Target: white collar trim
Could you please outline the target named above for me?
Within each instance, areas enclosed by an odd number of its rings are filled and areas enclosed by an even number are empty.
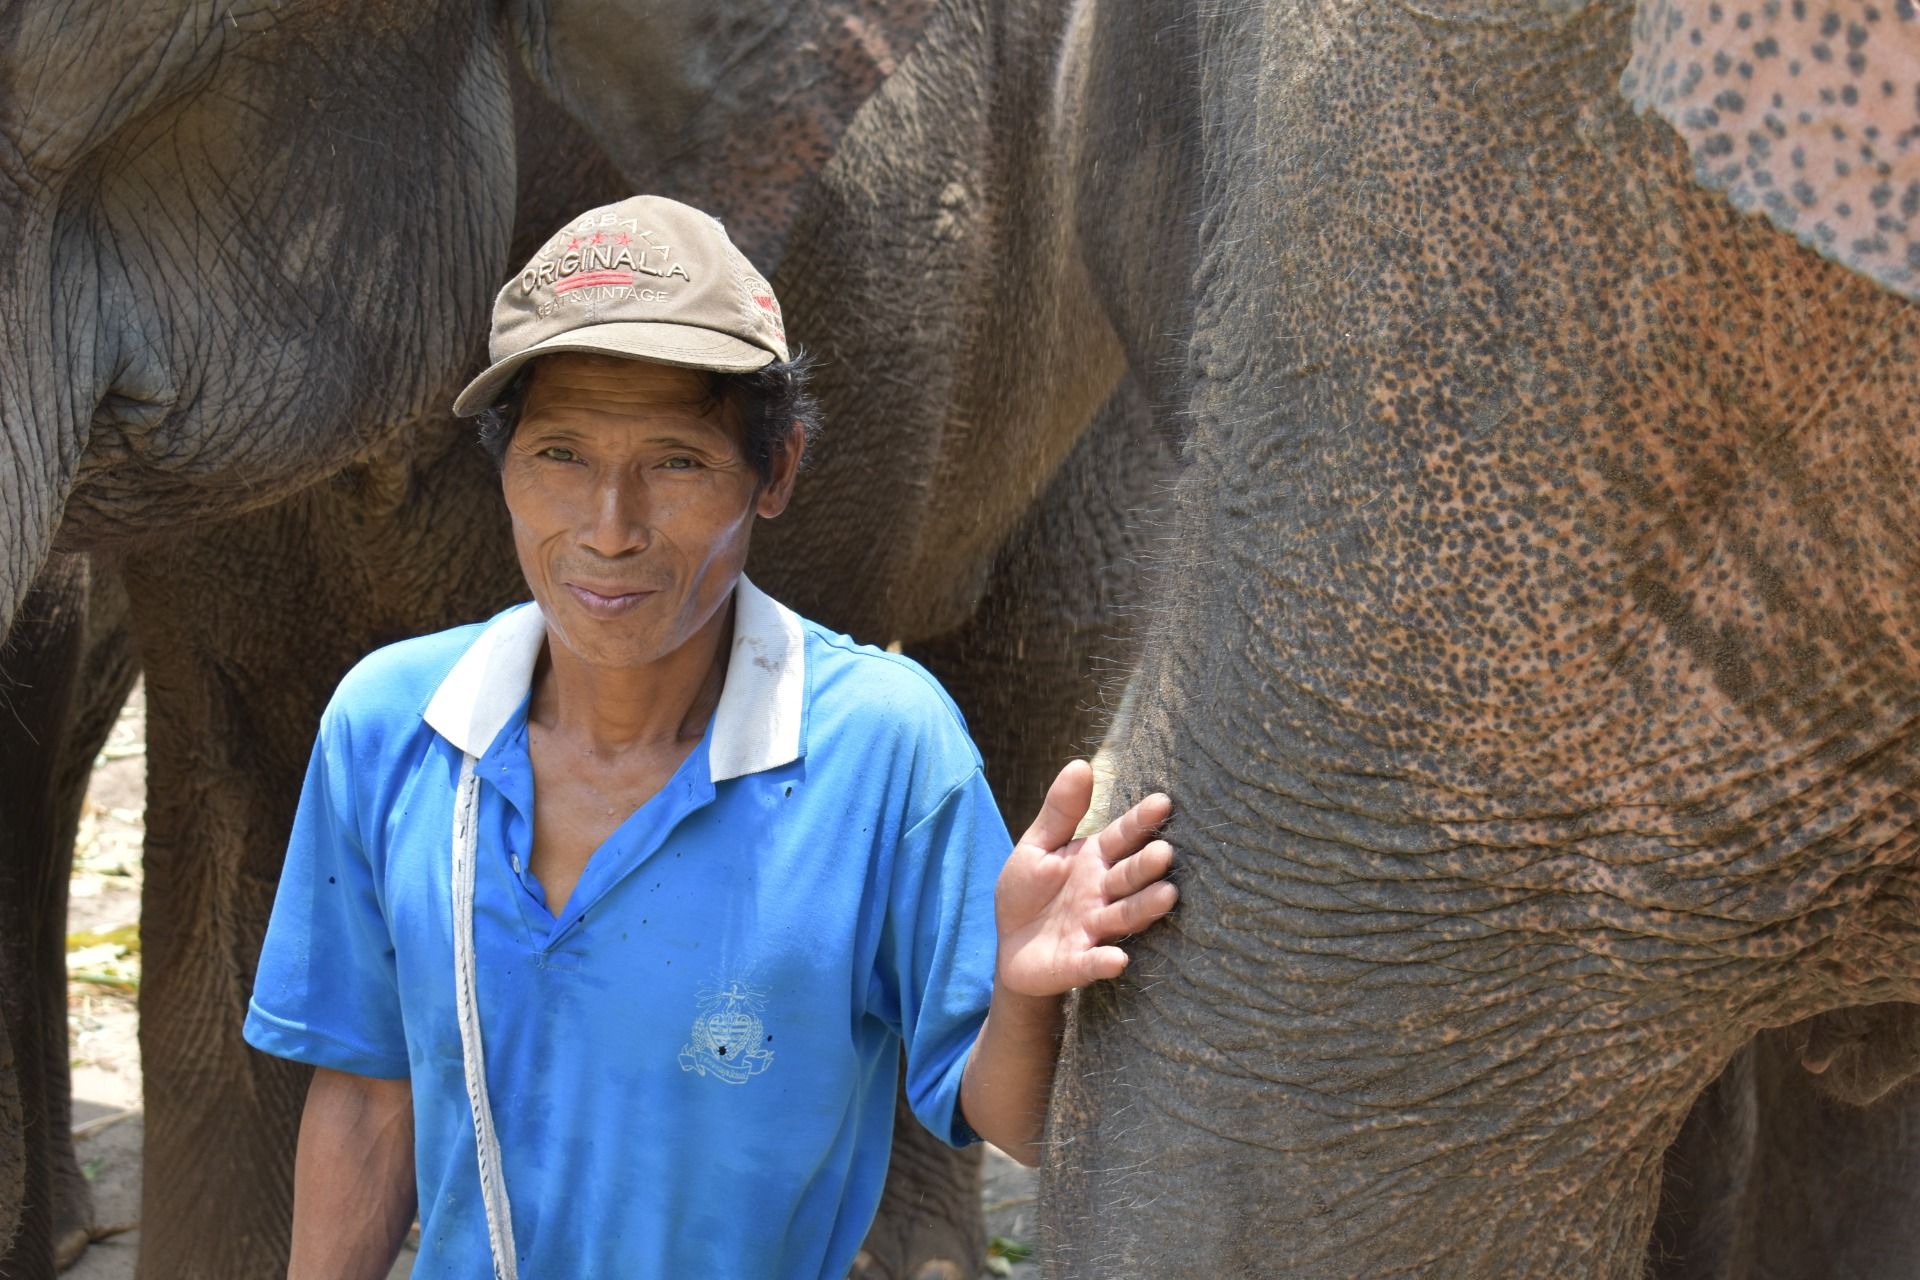
[[[709,758],[711,780],[717,782],[777,767],[801,758],[805,698],[804,635],[797,615],[765,594],[742,575],[736,586],[733,639],[723,689],[715,711]],[[548,630],[538,605],[530,603],[504,613],[487,626],[447,674],[422,713],[426,723],[458,749],[477,758],[483,755],[526,697]]]

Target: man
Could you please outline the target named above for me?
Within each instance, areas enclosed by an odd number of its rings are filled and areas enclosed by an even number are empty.
[[[418,1204],[421,1277],[843,1277],[881,1197],[901,1047],[914,1113],[947,1142],[984,1137],[1034,1162],[1065,991],[1125,967],[1113,942],[1171,909],[1165,797],[1150,798],[1086,843],[1070,839],[1091,798],[1087,766],[1070,764],[1014,854],[957,711],[922,669],[797,618],[741,576],[755,519],[778,517],[790,498],[812,414],[769,287],[704,213],[642,196],[582,215],[498,295],[489,367],[457,400],[462,415],[484,410],[532,606],[374,653],[346,677],[322,721],[245,1027],[252,1045],[317,1067],[301,1126],[291,1277],[384,1277]]]

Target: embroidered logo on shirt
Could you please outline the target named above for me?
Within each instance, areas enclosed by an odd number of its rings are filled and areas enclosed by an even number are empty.
[[[771,1040],[759,1015],[765,1008],[765,993],[736,981],[720,987],[702,987],[700,994],[701,1012],[693,1024],[690,1041],[678,1054],[681,1067],[704,1077],[710,1074],[727,1083],[740,1084],[768,1068],[774,1055],[767,1045]]]

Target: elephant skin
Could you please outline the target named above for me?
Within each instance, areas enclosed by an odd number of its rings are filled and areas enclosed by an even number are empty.
[[[1121,229],[1100,237],[1099,291],[1147,305],[1107,308],[1128,346],[1185,334],[1185,359],[1134,367],[1187,432],[1168,550],[1150,604],[1134,713],[1114,743],[1117,805],[1158,787],[1173,794],[1182,905],[1135,944],[1128,976],[1078,997],[1051,1113],[1043,1246],[1054,1274],[1623,1278],[1643,1274],[1667,1148],[1701,1092],[1754,1037],[1839,1009],[1920,998],[1920,889],[1913,822],[1920,793],[1920,551],[1907,526],[1920,460],[1910,416],[1920,396],[1920,311],[1846,252],[1825,256],[1697,178],[1686,113],[1715,109],[1788,189],[1793,157],[1739,92],[1735,42],[1767,39],[1882,139],[1911,127],[1910,8],[1862,25],[1863,67],[1904,68],[1852,86],[1845,31],[1828,46],[1817,6],[1650,3],[1651,29],[1626,4],[1197,5],[1085,3],[1065,56],[1083,61],[1090,155],[1150,155],[1157,208],[1190,211],[1152,253]],[[1709,85],[1642,115],[1620,88],[1638,54]],[[1809,170],[1810,206],[1846,199]],[[1654,30],[1674,35],[1665,60],[1644,46]],[[1884,216],[1905,218],[1896,171]]]

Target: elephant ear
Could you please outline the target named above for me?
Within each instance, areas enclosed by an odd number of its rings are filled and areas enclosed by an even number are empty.
[[[775,270],[804,190],[827,160],[848,122],[916,41],[935,0],[520,0],[511,11],[532,77],[595,138],[635,191],[667,195],[695,204],[721,218],[735,242],[769,275]]]
[[[1746,211],[1757,211],[1816,251],[1911,299],[1920,297],[1920,27],[1913,0],[1863,0],[1832,5],[1814,0],[1640,0],[1634,23],[1632,55],[1619,87],[1636,109],[1657,111],[1688,143],[1698,180]]]

